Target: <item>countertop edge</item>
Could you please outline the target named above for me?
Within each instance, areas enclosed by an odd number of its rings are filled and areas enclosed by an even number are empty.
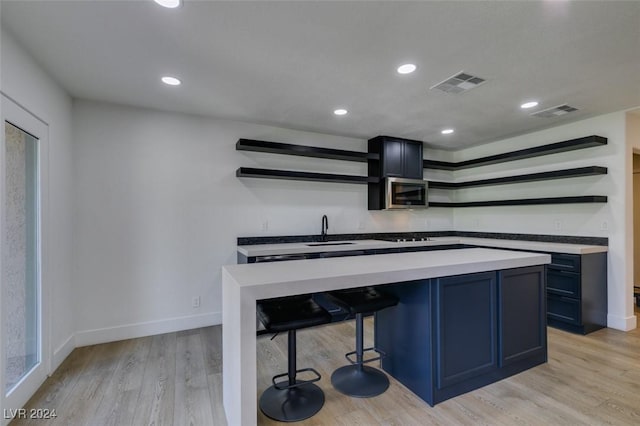
[[[608,252],[608,246],[590,245],[583,245],[517,240],[512,240],[466,237],[437,237],[428,241],[409,241],[395,242],[372,240],[353,240],[354,244],[326,246],[308,246],[304,243],[269,244],[237,247],[237,252],[247,257],[328,252],[406,247],[435,246],[453,244],[466,244],[484,247],[503,248],[521,250],[528,250],[554,253],[587,254]]]
[[[226,281],[246,294],[251,294],[258,299],[338,289],[442,277],[547,264],[552,260],[549,254],[522,252],[485,248],[458,249],[455,258],[451,258],[449,251],[400,253],[363,256],[355,258],[341,257],[284,262],[232,265],[223,266],[223,273],[226,277]]]

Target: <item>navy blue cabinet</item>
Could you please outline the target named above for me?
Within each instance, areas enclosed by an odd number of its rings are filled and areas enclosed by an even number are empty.
[[[434,323],[436,356],[435,361],[437,374],[436,387],[440,389],[462,382],[476,376],[488,373],[497,368],[496,272],[483,273],[442,278],[436,280],[432,288],[435,302]]]
[[[607,253],[594,253],[581,255],[553,253],[552,262],[547,267],[547,317],[549,325],[558,328],[575,333],[586,334],[607,326]]]
[[[387,176],[394,177],[403,177],[404,173],[404,165],[406,162],[404,155],[404,141],[396,140],[391,139],[386,141],[383,146],[381,160],[382,176],[387,177]]]
[[[370,155],[378,155],[380,159],[372,158],[368,159],[369,169],[369,176],[378,178],[391,177],[397,177],[417,179],[423,179],[423,145],[421,141],[410,140],[384,136],[379,136],[368,141],[368,151]]]
[[[432,349],[433,343],[431,289],[431,279],[384,286],[384,291],[394,293],[399,298],[399,303],[396,307],[376,312],[375,317],[375,346],[390,355],[382,359],[381,364],[384,370],[394,377],[419,397],[433,405],[433,374],[434,370]]]
[[[503,367],[531,357],[540,356],[546,357],[546,318],[545,295],[545,278],[544,269],[540,267],[531,267],[500,271],[498,280],[499,334],[499,365]]]
[[[462,275],[385,286],[385,290],[398,296],[400,303],[396,306],[376,313],[375,330],[376,347],[388,354],[381,362],[383,369],[432,406],[440,402],[505,378],[546,362],[547,350],[545,311],[545,266],[530,267]]]

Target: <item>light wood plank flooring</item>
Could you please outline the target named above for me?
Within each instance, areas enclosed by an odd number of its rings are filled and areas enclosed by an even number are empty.
[[[300,425],[507,425],[640,425],[640,329],[627,333],[606,328],[584,337],[549,328],[549,363],[483,388],[430,407],[393,379],[389,390],[383,395],[369,399],[348,398],[333,390],[330,384],[331,371],[345,363],[343,355],[354,345],[354,323],[348,322],[298,332],[298,367],[314,366],[323,376],[319,384],[325,391],[326,403],[320,413]],[[13,421],[11,426],[32,425],[226,425],[222,404],[221,353],[221,327],[217,326],[76,349],[28,403],[27,408],[55,408],[59,416],[54,420]],[[286,369],[286,333],[271,341],[268,335],[258,339],[258,393],[270,385],[270,377]],[[366,324],[365,343],[371,342],[372,325],[370,318]],[[277,423],[258,414],[258,424],[267,425]]]

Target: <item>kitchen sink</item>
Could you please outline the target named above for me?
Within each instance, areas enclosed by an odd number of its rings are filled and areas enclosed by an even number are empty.
[[[305,244],[308,246],[328,246],[345,245],[356,244],[353,242],[326,242],[322,243],[313,243]]]

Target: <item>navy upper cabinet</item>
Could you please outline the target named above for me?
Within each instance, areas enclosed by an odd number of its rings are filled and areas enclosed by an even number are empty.
[[[381,177],[397,177],[419,179],[423,179],[423,144],[419,141],[403,139],[385,136],[379,136],[369,140],[369,153],[380,154],[380,160],[373,171],[370,164],[369,176]]]
[[[423,146],[422,142],[406,141],[403,146],[404,169],[405,177],[419,179],[423,179]]]
[[[388,140],[383,146],[381,160],[381,175],[385,177],[404,177],[404,165],[405,161],[404,154],[404,142],[399,140]]]

